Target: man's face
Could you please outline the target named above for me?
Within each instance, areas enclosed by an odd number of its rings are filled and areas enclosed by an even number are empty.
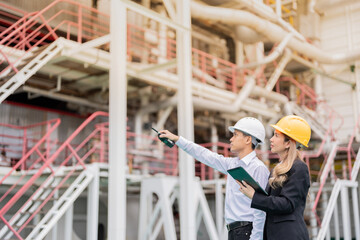
[[[232,153],[237,153],[237,154],[241,152],[250,144],[251,144],[251,137],[249,136],[244,135],[241,131],[235,129],[233,135],[233,136],[230,140],[230,149]],[[251,148],[251,145],[250,146]]]

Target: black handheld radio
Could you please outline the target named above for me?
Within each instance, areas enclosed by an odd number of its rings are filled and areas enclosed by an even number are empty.
[[[176,144],[171,140],[167,138],[163,137],[163,138],[160,137],[161,133],[159,133],[156,129],[152,128],[157,134],[159,139],[166,145],[171,148]]]

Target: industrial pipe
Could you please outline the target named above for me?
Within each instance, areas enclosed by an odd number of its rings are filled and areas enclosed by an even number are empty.
[[[240,24],[251,28],[265,36],[268,39],[273,42],[281,42],[289,33],[277,25],[271,22],[246,11],[232,9],[228,8],[214,7],[192,1],[191,4],[192,17],[207,20],[209,19],[228,24],[238,25]],[[322,50],[304,41],[302,41],[296,38],[289,39],[288,47],[293,50],[305,55],[319,62],[326,64],[331,64],[352,63],[360,58],[360,50],[344,53],[335,54],[333,55],[326,53]]]

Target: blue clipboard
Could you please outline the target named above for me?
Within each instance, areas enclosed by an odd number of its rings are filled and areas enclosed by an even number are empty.
[[[253,187],[256,192],[262,193],[266,195],[269,195],[259,184],[258,182],[254,180],[248,172],[242,167],[238,167],[236,168],[235,168],[227,170],[228,173],[235,179],[241,182],[241,181],[245,181],[248,184]]]

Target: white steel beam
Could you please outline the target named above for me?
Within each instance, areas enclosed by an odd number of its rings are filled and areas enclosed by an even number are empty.
[[[220,236],[222,235],[224,223],[223,218],[224,200],[224,196],[222,192],[223,186],[222,187],[223,183],[221,181],[217,180],[217,181],[215,184],[215,199],[216,218],[216,222],[218,234],[218,236]]]
[[[78,48],[75,48],[71,50],[66,54],[69,55],[71,55],[70,56],[82,51],[92,48],[95,48],[102,45],[109,43],[110,39],[110,34],[106,34],[108,35],[105,35],[81,44]]]
[[[182,22],[177,22],[173,21],[168,18],[157,13],[149,9],[131,1],[127,0],[120,0],[124,5],[127,8],[144,16],[166,25],[175,29],[179,31],[183,31],[190,32],[191,26],[185,27],[186,26],[180,23]]]
[[[183,136],[191,141],[194,139],[194,130],[193,107],[191,85],[192,80],[191,67],[191,31],[181,31],[177,28],[177,44],[178,82],[178,129],[179,135]],[[184,239],[192,240],[196,239],[196,230],[195,217],[196,213],[195,204],[194,179],[194,159],[184,151],[179,151],[180,192],[180,226],[181,238]],[[176,0],[177,16],[177,22],[182,25],[184,29],[191,29],[190,0]]]
[[[108,240],[126,240],[126,175],[125,177],[127,163],[126,152],[126,128],[127,106],[127,92],[126,63],[127,26],[126,7],[122,0],[111,0],[110,29],[110,54],[111,58],[110,69],[109,89],[110,93],[109,100],[109,161],[108,208]]]
[[[358,188],[354,187],[352,189],[352,193],[353,211],[354,217],[355,235],[355,239],[360,240],[360,228],[355,226],[360,226],[359,211],[358,193],[357,189]]]
[[[87,218],[86,239],[91,240],[97,240],[98,232],[99,207],[99,168],[97,164],[98,163],[94,163],[92,168],[94,176],[93,180],[90,183],[88,187],[87,209]]]
[[[74,204],[72,204],[66,212],[64,218],[64,239],[72,239],[73,227],[73,208]],[[97,230],[97,225],[96,228]]]
[[[169,0],[163,0],[164,6],[165,6],[168,13],[171,19],[175,20],[176,18],[176,14],[175,9],[173,3],[173,1]]]
[[[344,187],[341,190],[341,202],[342,216],[343,234],[344,240],[350,240],[351,238],[351,227],[350,216],[349,201],[348,188]]]

